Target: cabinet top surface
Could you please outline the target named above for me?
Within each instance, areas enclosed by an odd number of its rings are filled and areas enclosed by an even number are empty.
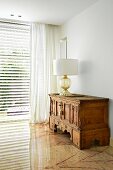
[[[81,94],[71,94],[71,96],[64,96],[60,95],[57,93],[52,93],[48,95],[51,97],[55,97],[56,98],[68,100],[68,99],[71,100],[104,100],[108,101],[110,99],[102,97],[92,96]]]

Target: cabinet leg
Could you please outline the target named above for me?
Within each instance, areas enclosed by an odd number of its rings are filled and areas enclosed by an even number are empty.
[[[72,134],[70,132],[70,139],[72,142]]]
[[[54,128],[54,132],[57,132],[57,125],[55,123]]]

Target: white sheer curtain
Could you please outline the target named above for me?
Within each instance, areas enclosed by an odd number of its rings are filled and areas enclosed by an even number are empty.
[[[32,26],[31,37],[32,41],[31,48],[31,97],[31,109],[30,114],[31,112],[31,118],[30,122],[33,123],[40,123],[48,121],[49,115],[49,99],[48,94],[51,92],[56,92],[57,86],[57,84],[56,77],[52,75],[52,65],[53,59],[55,59],[58,55],[59,57],[59,27],[57,26],[48,25],[36,23],[33,23]]]

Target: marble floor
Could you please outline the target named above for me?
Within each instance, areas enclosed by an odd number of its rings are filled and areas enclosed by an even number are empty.
[[[113,148],[109,146],[101,147],[94,147],[90,149],[80,150],[75,147],[70,140],[68,135],[62,134],[62,132],[54,133],[49,129],[48,125],[41,125],[29,126],[29,125],[28,121],[22,121],[18,122],[16,121],[14,122],[7,122],[0,123],[0,170],[113,170]]]

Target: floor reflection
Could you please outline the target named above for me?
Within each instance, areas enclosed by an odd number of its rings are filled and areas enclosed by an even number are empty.
[[[48,125],[39,125],[29,126],[29,122],[25,121],[16,122],[18,121],[14,122],[5,123],[0,123],[0,170],[76,170],[86,170],[84,169],[91,170],[95,170],[93,169],[100,170],[109,170],[113,169],[113,148],[109,146],[101,147],[95,147],[90,149],[82,150],[77,149],[72,143],[67,135],[62,133],[61,131],[55,133],[50,130]]]
[[[0,123],[0,170],[30,170],[30,157],[29,146],[30,134],[29,129],[29,125],[27,121],[22,121],[20,122],[10,122]]]

